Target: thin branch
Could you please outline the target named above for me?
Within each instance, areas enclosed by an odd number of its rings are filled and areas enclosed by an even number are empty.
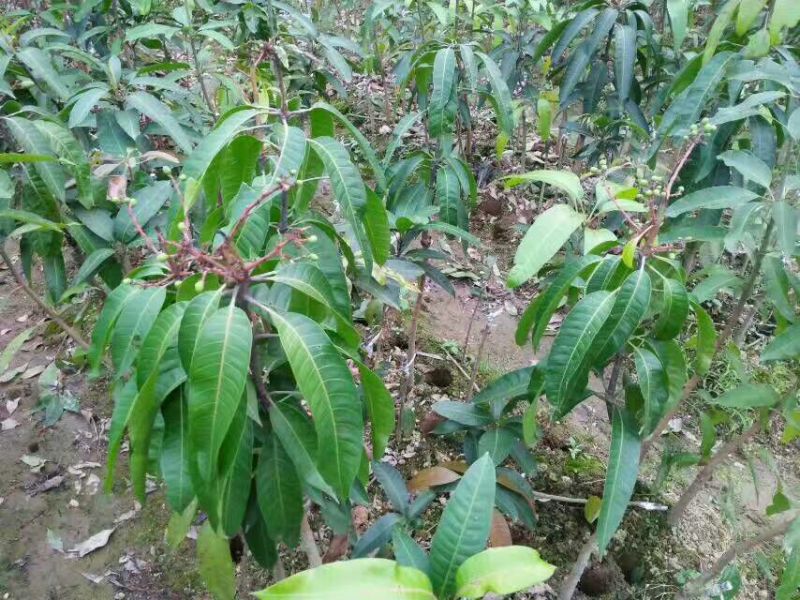
[[[775,524],[756,535],[747,539],[736,542],[725,551],[715,562],[711,569],[696,579],[690,582],[683,594],[679,598],[679,600],[686,600],[702,590],[707,585],[722,573],[726,566],[742,554],[746,554],[763,544],[786,533],[794,522],[796,517],[793,517]]]
[[[307,514],[304,513],[301,523],[300,537],[300,541],[299,545],[306,555],[309,563],[309,568],[314,568],[322,564],[322,559],[312,531],[308,521]]]
[[[67,323],[54,308],[50,306],[39,297],[26,280],[23,274],[19,271],[6,251],[4,246],[0,243],[0,256],[11,272],[14,278],[19,285],[32,300],[66,333],[84,350],[88,350],[90,345],[77,330]]]
[[[409,330],[409,336],[406,361],[399,396],[400,403],[398,409],[398,413],[397,424],[395,434],[395,440],[399,444],[402,434],[402,416],[408,402],[408,397],[413,386],[414,378],[414,366],[416,355],[416,342],[418,325],[424,298],[424,290],[426,275],[421,275],[418,281],[419,291],[416,301]]]
[[[588,498],[565,497],[567,496],[554,495],[542,492],[532,491],[533,497],[538,499],[543,502],[547,502],[551,501],[572,504],[584,505],[588,503]],[[661,512],[670,510],[668,506],[662,504],[645,501],[634,501],[629,501],[628,506],[638,508],[649,511],[657,511]]]
[[[588,565],[592,555],[597,547],[597,533],[593,532],[581,549],[577,559],[572,568],[568,576],[562,584],[558,596],[558,600],[571,600],[583,574]]]

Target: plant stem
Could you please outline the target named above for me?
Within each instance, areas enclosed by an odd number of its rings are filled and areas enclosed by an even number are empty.
[[[203,97],[210,111],[215,118],[219,116],[218,115],[205,84],[204,75],[200,67],[197,49],[194,39],[190,37],[190,45],[191,49],[196,72]]]
[[[400,442],[402,435],[402,417],[408,403],[408,397],[413,386],[414,378],[414,365],[416,354],[416,341],[419,319],[423,303],[426,275],[421,275],[418,281],[419,290],[414,309],[410,326],[408,344],[404,377],[401,385],[400,394],[400,402],[395,435],[396,444]]]
[[[28,296],[66,333],[84,350],[88,350],[90,345],[77,330],[68,324],[53,307],[50,306],[39,297],[26,280],[23,274],[18,270],[2,244],[0,244],[0,256],[11,272],[15,280]]]
[[[301,523],[300,536],[300,541],[299,545],[308,558],[309,568],[314,568],[322,565],[322,559],[306,514],[304,513]]]
[[[670,510],[667,517],[667,521],[670,526],[675,526],[680,520],[689,504],[699,492],[711,479],[716,468],[725,462],[732,454],[738,450],[752,437],[758,432],[761,426],[760,420],[757,418],[752,426],[727,442],[716,452],[697,474],[689,486],[680,497],[678,501]]]
[[[476,385],[476,379],[485,344],[485,343],[490,331],[489,322],[483,327],[481,337],[471,373],[469,384],[467,392],[467,397],[466,401],[469,402],[472,398],[473,389]]]
[[[588,565],[592,554],[597,546],[596,541],[597,535],[595,531],[583,545],[575,562],[568,576],[564,581],[559,591],[558,600],[571,600],[583,573]]]
[[[551,501],[569,504],[575,504],[584,505],[588,503],[588,499],[555,495],[536,491],[532,491],[532,496],[543,502],[547,502]],[[656,503],[645,501],[630,501],[627,506],[639,508],[649,511],[665,511],[670,510],[668,506]]]
[[[775,524],[758,534],[747,539],[736,542],[729,547],[715,562],[711,569],[706,572],[689,584],[678,600],[685,600],[693,596],[721,574],[727,565],[731,563],[738,555],[748,553],[760,545],[786,533],[796,519],[793,517]]]

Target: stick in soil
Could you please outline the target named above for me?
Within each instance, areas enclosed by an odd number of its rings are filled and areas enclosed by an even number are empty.
[[[419,319],[423,303],[426,275],[421,275],[418,281],[419,291],[415,305],[410,326],[407,352],[406,359],[399,397],[399,403],[395,434],[395,440],[398,444],[402,437],[402,417],[408,403],[408,397],[414,384],[414,364],[416,356],[416,339]]]

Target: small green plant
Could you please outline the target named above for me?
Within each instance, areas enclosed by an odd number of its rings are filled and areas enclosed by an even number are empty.
[[[402,529],[395,530],[393,541],[395,561],[383,559],[361,559],[328,565],[300,573],[254,594],[261,600],[287,597],[361,599],[406,599],[410,600],[462,598],[481,598],[490,593],[502,595],[511,594],[547,580],[556,569],[540,558],[537,551],[527,547],[513,546],[485,549],[489,534],[495,487],[494,467],[488,454],[476,461],[464,475],[449,500],[441,517],[428,554]]]

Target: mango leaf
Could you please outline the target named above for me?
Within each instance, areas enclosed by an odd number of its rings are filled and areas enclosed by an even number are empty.
[[[210,523],[206,522],[200,530],[197,541],[197,552],[201,576],[209,591],[216,600],[234,600],[236,592],[235,567],[231,558],[228,539],[223,535],[214,531]]]
[[[438,414],[457,423],[471,427],[478,427],[490,424],[493,420],[490,414],[481,407],[471,404],[463,402],[443,400],[435,403],[432,408]]]
[[[621,522],[633,493],[639,469],[641,441],[635,421],[627,410],[612,407],[612,436],[608,469],[605,482],[602,504],[596,531],[598,551],[603,554]]]
[[[385,559],[367,558],[330,563],[296,574],[254,594],[259,600],[268,600],[290,598],[302,598],[306,600],[353,600],[359,598],[368,598],[372,600],[435,600],[430,581],[426,575],[416,569],[400,566],[393,561]]]
[[[189,302],[184,314],[178,334],[178,347],[183,367],[186,371],[190,373],[192,359],[197,348],[198,335],[203,324],[218,309],[222,291],[200,293]]]
[[[544,372],[545,382],[545,389],[548,399],[555,408],[554,418],[559,419],[566,415],[580,400],[580,395],[586,386],[594,349],[604,342],[598,335],[610,314],[616,298],[616,294],[605,291],[599,291],[587,295],[570,311],[560,328],[549,354]]]
[[[199,181],[204,175],[215,156],[231,141],[245,123],[260,113],[258,109],[244,108],[237,108],[230,111],[223,116],[212,131],[207,135],[203,139],[189,156],[184,164],[183,172],[188,177]]]
[[[389,438],[395,429],[395,419],[394,400],[386,388],[382,379],[376,374],[359,361],[355,361],[361,377],[361,382],[368,416],[371,424],[372,455],[375,460],[379,460],[384,455]]]
[[[494,418],[499,419],[509,403],[515,400],[528,397],[529,385],[535,367],[524,367],[505,374],[494,380],[472,398],[472,402],[477,405],[488,409]]]
[[[745,383],[736,388],[728,391],[711,401],[713,404],[727,408],[743,409],[769,407],[774,405],[781,400],[779,396],[771,386],[767,384]]]
[[[717,336],[713,321],[706,311],[696,303],[693,307],[695,313],[697,324],[697,330],[695,338],[695,369],[699,375],[703,375],[707,373],[711,365],[716,349]]]
[[[482,434],[478,441],[478,455],[488,454],[495,465],[500,465],[509,455],[514,444],[518,441],[516,435],[504,428],[495,428],[487,431]]]
[[[119,314],[111,338],[110,349],[112,360],[117,371],[117,375],[124,374],[131,365],[135,357],[140,344],[145,338],[158,316],[166,297],[166,288],[138,288],[135,294],[135,301],[130,300],[125,302]]]
[[[387,463],[375,461],[373,461],[372,466],[374,474],[395,511],[406,516],[408,511],[409,499],[409,493],[402,475],[397,469]]]
[[[777,45],[781,40],[781,31],[785,28],[791,29],[796,26],[800,19],[800,6],[792,0],[776,0],[773,6],[771,16],[769,22],[769,31],[773,44]]]
[[[759,195],[749,190],[733,186],[716,186],[699,190],[686,195],[671,204],[666,211],[667,217],[674,218],[687,212],[705,209],[719,209],[734,208],[747,203],[759,197]]]
[[[347,498],[361,461],[362,450],[361,443],[364,428],[360,404],[357,398],[357,392],[347,365],[318,324],[305,316],[291,313],[283,314],[270,310],[269,314],[280,336],[280,341],[296,379],[300,391],[310,405],[317,433],[318,449],[317,466],[324,479],[330,484],[341,498]]]
[[[121,284],[110,293],[106,300],[101,313],[92,332],[92,344],[88,352],[88,358],[93,377],[97,375],[102,357],[112,335],[114,326],[124,306],[135,295],[138,289],[128,284]]]
[[[487,55],[482,52],[475,52],[475,55],[482,61],[487,77],[492,88],[492,98],[500,130],[508,136],[513,136],[515,127],[514,118],[514,108],[512,100],[512,96],[507,84],[506,80],[497,64]]]
[[[651,279],[643,267],[634,273],[630,274],[620,288],[608,319],[605,323],[598,337],[602,344],[596,352],[593,361],[595,365],[602,366],[623,347],[642,319],[647,311],[650,303],[651,291]]]
[[[734,14],[741,0],[729,0],[717,11],[715,20],[705,39],[705,46],[703,54],[703,65],[707,65],[713,57],[725,31],[733,21]]]
[[[661,312],[654,326],[655,338],[663,340],[674,338],[682,329],[689,312],[689,299],[687,291],[682,283],[674,279],[662,278],[662,304]]]
[[[204,322],[199,331],[195,353],[191,360],[188,385],[188,395],[191,440],[195,451],[203,455],[199,457],[200,475],[206,482],[212,482],[215,476],[219,452],[243,395],[248,374],[252,341],[252,328],[249,320],[243,311],[232,303],[227,307],[218,309]]]
[[[399,527],[394,527],[392,534],[392,547],[397,563],[402,566],[414,568],[428,575],[430,571],[430,563],[427,555],[417,542],[413,540],[403,528]]]
[[[454,48],[446,47],[439,50],[435,56],[433,68],[433,87],[428,108],[428,124],[430,135],[437,138],[443,134],[451,132],[454,126],[455,114],[455,100],[456,58]]]
[[[36,156],[45,155],[53,155],[53,150],[44,134],[36,127],[32,121],[18,117],[4,117],[3,119],[8,126],[9,131],[17,143],[27,154]],[[65,198],[66,181],[63,168],[57,163],[46,161],[35,161],[33,165],[33,170],[39,177],[50,194],[54,197],[63,202]]]
[[[784,200],[775,202],[772,208],[772,217],[776,227],[777,239],[784,257],[792,257],[796,254],[798,223],[798,212],[796,208]]]
[[[182,390],[178,390],[175,394],[162,405],[162,414],[164,418],[164,436],[160,458],[161,472],[167,487],[167,499],[171,508],[177,514],[182,513],[194,499],[195,495],[190,476],[189,465],[189,455],[190,449],[188,407],[187,399]]]
[[[282,178],[287,177],[291,177],[296,178],[296,172],[293,177],[292,171],[298,172],[305,160],[306,152],[306,139],[304,131],[296,127],[288,126],[284,128],[282,124],[277,136],[279,152],[278,156],[274,163],[274,166],[271,177],[271,182],[276,182]]]
[[[470,557],[484,549],[488,539],[494,502],[495,486],[495,469],[488,454],[474,462],[464,475],[446,505],[431,544],[430,560],[431,564],[431,577],[438,595],[442,597],[449,597],[455,590],[457,569]]]
[[[146,92],[135,92],[127,96],[126,103],[127,106],[136,110],[161,126],[164,130],[181,149],[187,153],[191,152],[194,144],[173,115],[169,107],[154,96]]]
[[[641,431],[643,435],[647,435],[654,430],[666,411],[669,398],[669,391],[667,375],[664,367],[656,354],[642,347],[634,347],[634,355],[637,378],[644,402]]]
[[[629,98],[634,76],[634,72],[636,55],[636,32],[635,28],[629,25],[616,24],[614,33],[615,57],[614,65],[616,80],[616,89],[621,101],[623,102]]]
[[[557,253],[572,234],[583,222],[583,216],[567,205],[557,204],[539,215],[524,236],[515,254],[514,265],[508,276],[508,286],[512,288],[518,287],[537,274],[540,269]]]
[[[373,552],[382,548],[389,542],[396,524],[400,521],[401,517],[399,514],[390,512],[377,519],[357,541],[353,548],[352,553],[353,558],[362,558]]]
[[[317,469],[315,462],[317,454],[317,439],[313,424],[308,416],[301,408],[285,402],[272,402],[269,411],[271,425],[301,479],[309,485],[332,496],[336,496],[334,490],[325,482]]]
[[[536,550],[523,546],[507,546],[487,549],[467,559],[458,570],[456,577],[456,597],[469,599],[482,598],[488,594],[508,595],[526,589],[550,579],[556,568],[542,559]]]
[[[670,21],[673,37],[674,47],[676,51],[680,48],[686,35],[688,23],[688,15],[690,8],[690,0],[667,0],[666,6]]]
[[[800,355],[800,323],[791,326],[772,339],[768,345],[764,348],[760,358],[762,362],[768,362],[778,360],[796,360]]]
[[[215,482],[219,487],[218,497],[219,501],[219,514],[223,532],[228,536],[233,537],[242,529],[243,521],[248,505],[253,467],[254,420],[248,415],[246,392],[244,400],[240,403],[220,451],[220,478]]]
[[[91,111],[99,102],[102,99],[108,95],[109,91],[106,86],[92,88],[82,93],[78,96],[71,109],[67,127],[71,129],[82,125],[84,121],[89,115]]]
[[[384,152],[383,167],[386,168],[390,165],[395,152],[403,144],[403,137],[407,134],[420,118],[422,114],[419,111],[407,113],[398,123],[392,133],[392,139]]]
[[[367,203],[366,190],[360,174],[351,161],[344,147],[335,139],[327,137],[321,137],[308,140],[311,146],[322,161],[330,179],[335,198],[341,207],[345,217],[352,228],[355,237],[360,247],[369,271],[371,263],[370,243],[364,230],[363,214]]]
[[[584,195],[583,189],[580,180],[577,175],[569,171],[555,170],[538,170],[520,174],[507,176],[501,179],[506,180],[506,188],[513,188],[523,184],[535,182],[548,184],[558,188],[567,194],[570,199],[576,202],[582,199]]]
[[[16,55],[19,60],[31,74],[36,82],[42,86],[45,91],[54,95],[58,100],[65,101],[69,98],[70,92],[66,84],[54,67],[49,55],[44,51],[34,47],[27,47],[18,51]]]
[[[375,262],[382,266],[387,261],[390,255],[391,235],[387,212],[381,199],[373,190],[367,187],[366,190],[366,203],[364,213],[364,222],[367,235]]]
[[[256,487],[259,506],[267,526],[267,531],[271,539],[284,542],[291,547],[295,545],[299,538],[301,520],[304,513],[302,488],[299,478],[287,454],[276,435],[270,435],[262,446],[256,474]]]
[[[133,212],[139,224],[144,227],[161,209],[173,193],[173,189],[170,181],[158,181],[151,185],[139,189],[131,195],[136,201],[135,206],[122,205],[114,220],[114,235],[117,240],[124,242],[131,242],[138,234],[135,224],[131,218],[129,210]]]
[[[449,165],[441,167],[437,173],[435,193],[436,200],[440,208],[439,211],[442,221],[450,225],[464,229],[468,229],[468,216],[466,208],[462,200],[462,192],[460,182],[458,176],[453,168]]]
[[[747,181],[751,181],[765,188],[769,188],[771,183],[772,175],[771,170],[765,162],[750,152],[739,150],[727,150],[716,157],[729,167],[736,169]]]
[[[741,0],[737,11],[736,28],[736,36],[743,36],[749,29],[765,5],[767,0]]]

